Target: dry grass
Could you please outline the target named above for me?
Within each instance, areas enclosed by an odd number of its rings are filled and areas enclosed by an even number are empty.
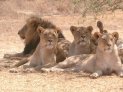
[[[113,12],[116,10],[123,10],[123,0],[20,0],[18,3],[18,0],[0,0],[0,5],[1,3],[0,10],[0,14],[1,18],[5,18],[6,16],[12,18],[18,18],[27,16],[31,14],[34,15],[66,15],[80,14],[83,18],[84,17],[87,15],[95,15],[102,14],[108,11]]]

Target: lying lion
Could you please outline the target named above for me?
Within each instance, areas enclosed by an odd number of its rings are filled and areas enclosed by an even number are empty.
[[[45,29],[41,27],[38,27],[37,30],[39,34],[40,38],[40,41],[35,51],[31,57],[29,58],[23,59],[23,60],[18,62],[14,67],[18,67],[28,62],[29,60],[29,65],[25,65],[24,68],[29,68],[27,69],[31,71],[32,69],[39,70],[43,67],[50,67],[55,65],[56,63],[56,56],[57,50],[58,36],[58,32],[57,32],[58,30],[50,28],[51,29]],[[10,69],[10,72],[17,72],[17,68],[12,68],[14,69]]]
[[[115,32],[111,34],[109,33],[102,34],[100,33],[96,34],[98,35],[98,45],[96,50],[96,54],[92,55],[78,55],[67,58],[66,60],[60,63],[53,67],[49,68],[42,68],[42,71],[46,72],[53,71],[76,71],[80,72],[81,71],[89,73],[91,73],[90,77],[93,78],[99,78],[97,77],[104,75],[104,74],[108,75],[106,74],[111,74],[113,72],[117,74],[118,76],[123,77],[123,67],[121,63],[121,61],[118,54],[118,50],[116,45],[115,42],[117,38],[118,40],[118,34],[119,33]]]
[[[91,26],[86,27],[80,26],[81,27],[71,26],[70,29],[71,32],[74,38],[74,39],[71,45],[70,44],[69,52],[69,56],[77,55],[84,54],[88,54],[95,53],[95,49],[96,47],[92,40],[92,33],[93,27]]]
[[[25,46],[23,52],[14,54],[6,54],[5,53],[4,58],[11,59],[18,59],[20,60],[24,58],[22,57],[27,57],[33,54],[33,53],[38,45],[40,41],[40,36],[39,36],[37,31],[36,31],[38,27],[39,26],[40,26],[45,29],[49,28],[50,30],[50,28],[53,29],[58,30],[58,41],[59,43],[57,49],[58,53],[57,54],[57,62],[60,62],[64,60],[68,55],[68,50],[69,46],[71,43],[67,40],[66,39],[63,34],[61,30],[62,29],[60,29],[55,25],[51,22],[43,19],[36,16],[33,16],[31,17],[26,20],[26,24],[18,31],[18,34],[23,41],[24,39]],[[64,41],[67,43],[62,42]]]
[[[120,56],[122,62],[123,64],[123,39],[121,37],[120,39],[118,34],[118,40],[117,38],[116,40],[116,44],[118,48],[118,52]],[[104,33],[108,33],[108,31],[103,29],[105,28],[104,27],[102,22],[101,21],[97,21],[97,26],[99,29],[99,31],[102,35]],[[94,40],[96,44],[97,40],[97,39]]]

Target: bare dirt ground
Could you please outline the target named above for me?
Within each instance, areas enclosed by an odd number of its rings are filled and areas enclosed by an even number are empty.
[[[23,17],[10,15],[8,16],[0,16],[0,71],[0,92],[123,92],[123,78],[120,78],[114,74],[110,76],[104,76],[97,79],[90,79],[87,74],[67,73],[17,73],[9,73],[8,70],[9,70],[11,65],[15,64],[16,61],[7,60],[3,59],[3,55],[6,53],[14,53],[21,52],[23,49],[24,45],[22,40],[18,37],[17,33],[20,28],[24,25],[26,17]],[[96,24],[97,20],[99,20],[101,20],[104,24],[105,29],[106,29],[111,32],[115,31],[119,32],[121,38],[123,38],[123,12],[119,11],[114,12],[116,13],[111,13],[103,14],[99,16],[98,15],[96,21],[93,16],[88,16],[85,18],[83,18],[79,15],[55,15],[45,16],[43,14],[42,18],[47,19],[51,21],[62,29],[64,34],[68,40],[72,41],[73,39],[69,29],[71,25],[83,26],[87,26],[91,25],[94,27],[94,31],[98,31]],[[21,13],[25,13],[25,12],[25,11],[21,11]],[[31,14],[30,13],[30,12],[26,12],[26,13]]]

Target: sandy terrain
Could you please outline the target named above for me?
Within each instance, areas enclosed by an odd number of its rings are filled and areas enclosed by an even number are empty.
[[[97,79],[90,79],[87,74],[67,73],[17,73],[9,73],[8,70],[9,70],[11,65],[12,65],[17,61],[12,61],[3,59],[3,55],[6,53],[14,53],[21,52],[23,49],[24,45],[22,40],[18,37],[17,33],[20,28],[24,25],[25,21],[25,19],[30,16],[23,17],[10,15],[8,16],[3,16],[5,12],[2,12],[3,15],[0,16],[0,71],[0,92],[123,92],[123,78],[120,78],[113,74],[114,75],[108,76],[104,76]],[[42,15],[42,17],[51,21],[62,29],[64,34],[68,40],[72,41],[73,39],[69,29],[71,25],[75,25],[80,26],[78,25],[87,26],[91,25],[94,27],[94,31],[98,31],[96,24],[97,20],[101,20],[104,24],[105,29],[106,29],[111,32],[115,31],[119,32],[121,38],[123,38],[123,12],[119,11],[114,12],[116,13],[108,13],[98,16],[96,21],[93,16],[88,16],[85,18],[83,18],[79,15],[53,15],[45,16],[47,15]],[[25,11],[21,11],[21,13],[25,13]],[[30,12],[26,12],[26,13],[30,15]]]

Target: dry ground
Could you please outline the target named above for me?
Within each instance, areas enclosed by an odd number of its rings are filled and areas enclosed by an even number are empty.
[[[70,74],[64,73],[22,73],[12,74],[8,72],[9,67],[17,61],[3,60],[2,58],[5,52],[6,53],[12,53],[21,52],[23,49],[23,41],[21,41],[17,34],[18,30],[22,27],[25,22],[25,19],[10,19],[4,20],[6,19],[1,19],[0,22],[0,43],[1,41],[0,48],[0,56],[1,60],[0,63],[1,67],[0,76],[0,92],[123,92],[123,79],[118,77],[115,75],[109,76],[105,76],[101,77],[98,79],[94,80],[89,78],[88,75],[83,76],[83,74],[79,74],[69,73]],[[63,32],[68,40],[72,41],[74,39],[73,38],[69,30],[70,26],[73,25],[84,25],[86,26],[91,25],[93,26],[95,31],[99,31],[98,30],[96,27],[96,21],[91,16],[87,17],[85,22],[83,22],[84,19],[80,18],[82,17],[78,15],[74,16],[62,16],[58,15],[60,16],[45,16],[42,18],[48,19],[59,26],[63,31]],[[109,14],[102,16],[104,17],[100,16],[97,17],[98,19],[103,21],[105,26],[105,29],[109,30],[110,32],[114,31],[118,31],[120,34],[121,39],[123,35],[122,29],[123,31],[123,25],[122,27],[123,20],[122,15],[123,17],[123,13],[121,12],[116,12],[115,15]]]
[[[17,34],[18,30],[22,27],[25,22],[25,18],[21,18],[17,17],[19,18],[0,18],[0,66],[1,71],[0,72],[0,92],[123,92],[123,78],[120,78],[115,75],[108,76],[104,76],[94,80],[95,79],[90,79],[87,75],[72,73],[18,73],[12,74],[14,73],[9,73],[8,70],[12,64],[13,64],[17,61],[3,60],[2,56],[3,58],[4,53],[13,53],[20,52],[22,51],[24,46],[23,43]],[[87,26],[91,25],[94,27],[94,31],[99,31],[96,27],[96,21],[92,16],[88,16],[88,17],[83,19],[80,15],[73,16],[54,15],[50,16],[44,16],[42,17],[51,21],[61,28],[67,39],[71,41],[73,40],[73,38],[69,30],[69,29],[71,25],[82,25]],[[108,13],[105,15],[101,16],[97,16],[97,19],[103,21],[105,28],[111,32],[116,31],[120,33],[120,37],[123,38],[123,12],[116,11],[118,12],[114,13]]]

